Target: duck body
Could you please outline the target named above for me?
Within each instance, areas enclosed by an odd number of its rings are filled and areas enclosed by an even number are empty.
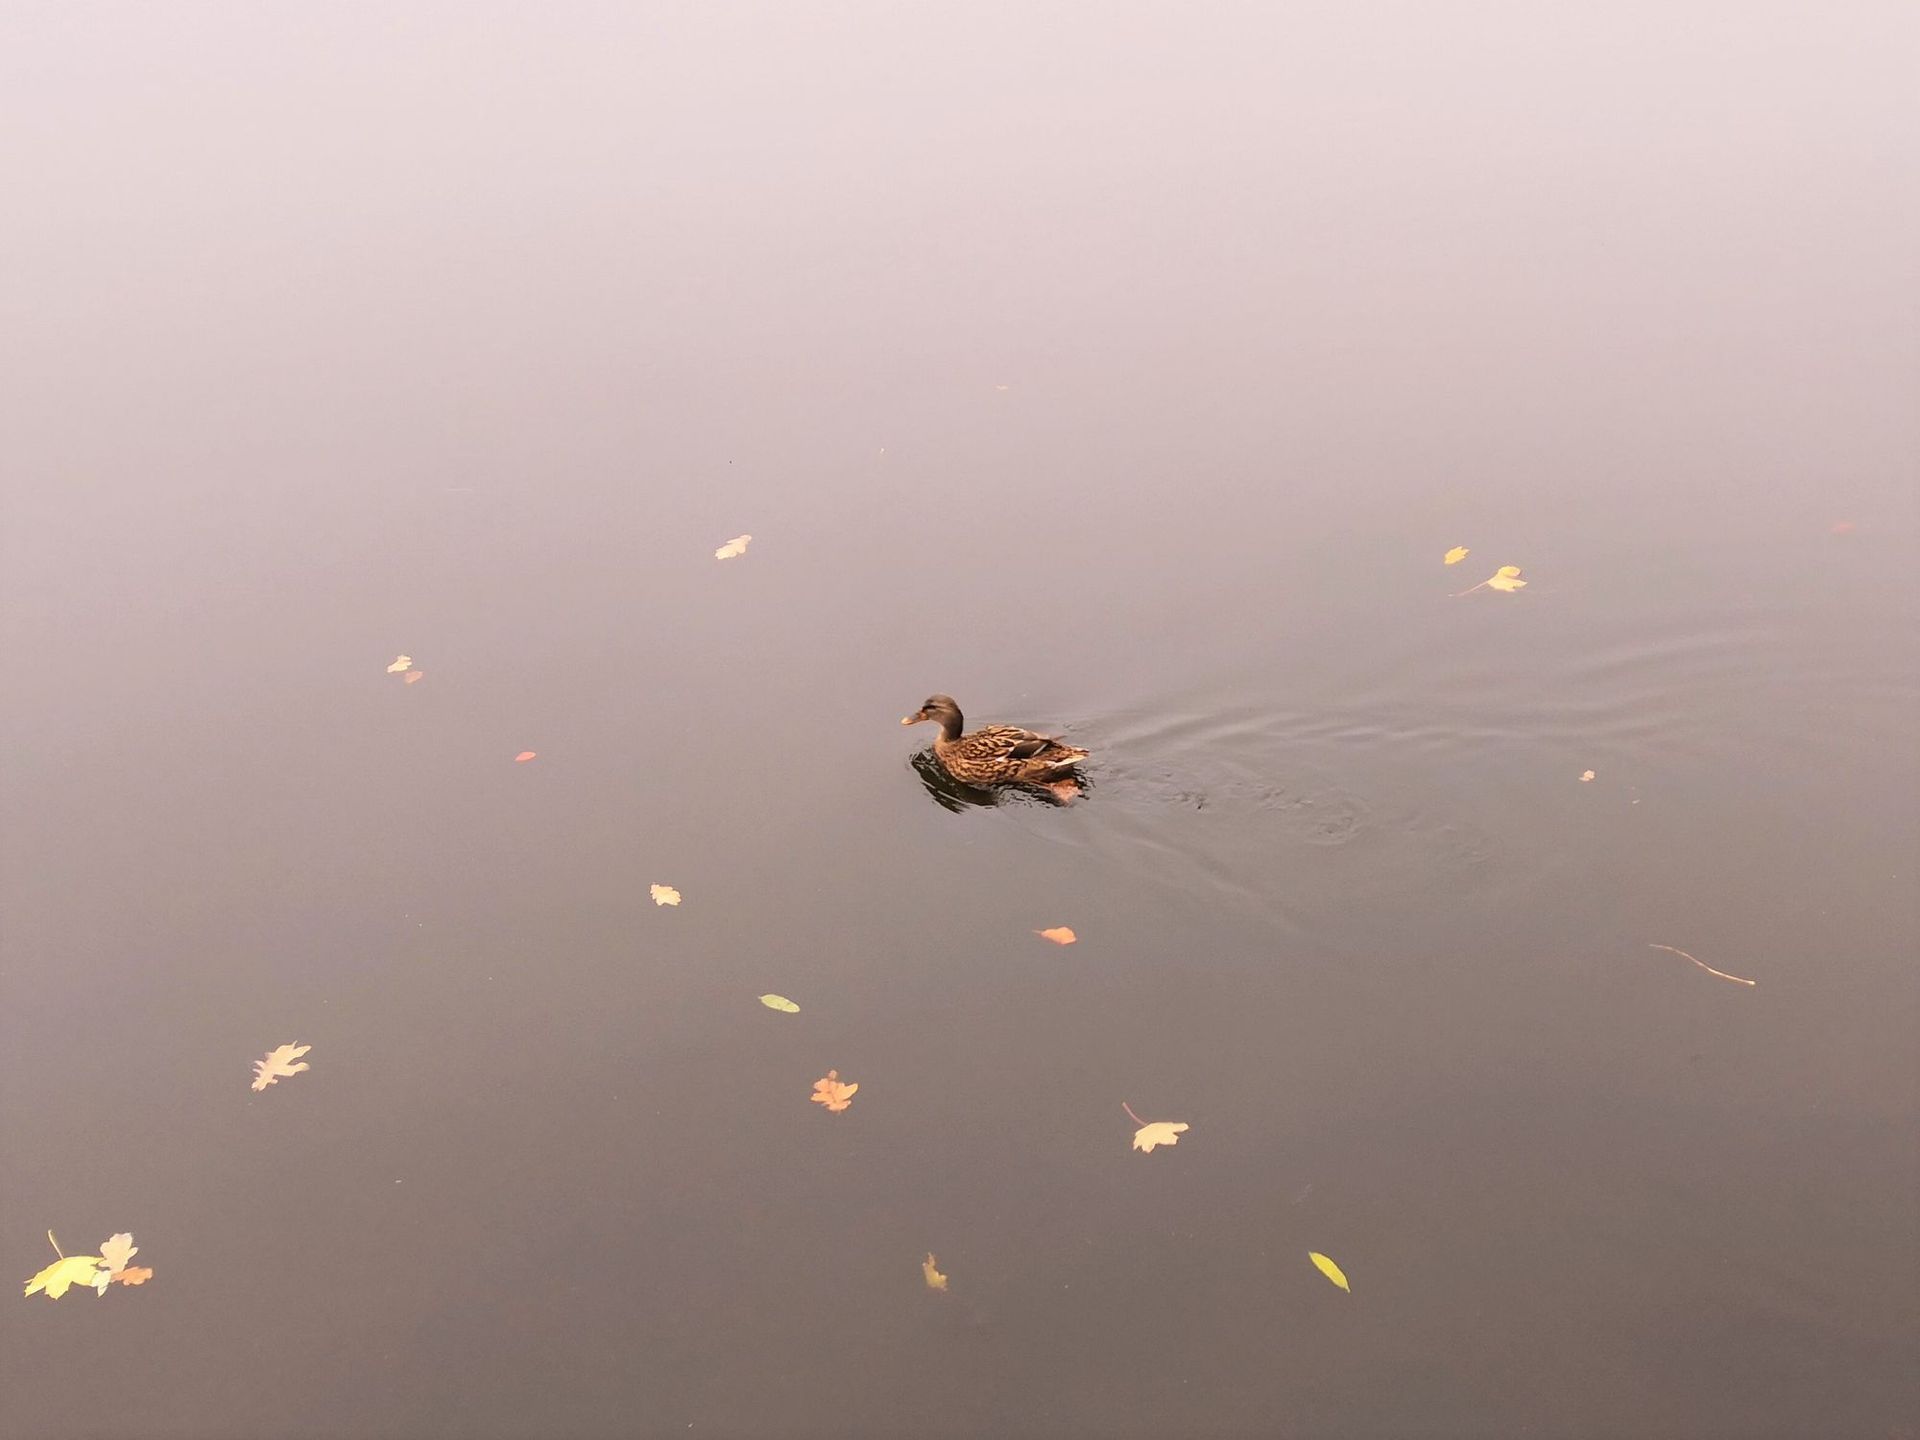
[[[1009,784],[1048,786],[1067,778],[1074,767],[1087,758],[1089,751],[1063,743],[1061,739],[1014,726],[992,725],[964,733],[964,715],[950,696],[934,695],[914,714],[902,719],[903,726],[931,720],[941,725],[932,747],[935,759],[949,776],[960,783],[984,788]]]

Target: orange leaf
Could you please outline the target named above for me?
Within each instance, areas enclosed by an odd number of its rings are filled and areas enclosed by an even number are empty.
[[[814,1094],[810,1097],[814,1102],[824,1104],[829,1112],[843,1111],[849,1108],[851,1099],[859,1087],[858,1083],[847,1084],[839,1081],[837,1070],[829,1070],[826,1076],[814,1083]]]
[[[1071,928],[1062,926],[1038,930],[1033,932],[1061,946],[1074,944],[1077,940],[1077,936]]]
[[[528,763],[536,758],[537,753],[529,750],[521,752],[515,756],[515,763]]]
[[[121,1284],[133,1286],[144,1284],[154,1273],[150,1267],[129,1266],[113,1273],[112,1280]]]
[[[417,670],[409,670],[403,674],[402,678],[404,683],[410,685],[422,679],[424,672]]]

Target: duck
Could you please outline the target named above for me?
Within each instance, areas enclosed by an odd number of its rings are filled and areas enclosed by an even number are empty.
[[[1064,743],[1059,739],[1015,726],[991,725],[963,734],[964,714],[950,695],[934,694],[914,713],[901,719],[903,727],[932,720],[941,726],[932,746],[935,759],[949,776],[960,783],[983,788],[1014,783],[1052,788],[1062,782],[1073,784],[1070,773],[1090,752]]]

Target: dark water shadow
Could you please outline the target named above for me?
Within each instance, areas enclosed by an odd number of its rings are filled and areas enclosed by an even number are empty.
[[[1078,794],[1070,801],[1063,800],[1042,786],[1011,785],[989,789],[976,788],[956,781],[941,768],[929,747],[910,756],[909,764],[932,799],[944,809],[957,814],[973,808],[990,808],[1012,803],[1024,803],[1057,808],[1068,803],[1079,804],[1091,793],[1092,785],[1085,775],[1077,773],[1073,776],[1079,787]]]

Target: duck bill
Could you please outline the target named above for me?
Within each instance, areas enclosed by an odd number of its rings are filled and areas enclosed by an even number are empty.
[[[916,714],[901,718],[900,724],[903,726],[909,726],[918,723],[927,718],[924,714]]]

